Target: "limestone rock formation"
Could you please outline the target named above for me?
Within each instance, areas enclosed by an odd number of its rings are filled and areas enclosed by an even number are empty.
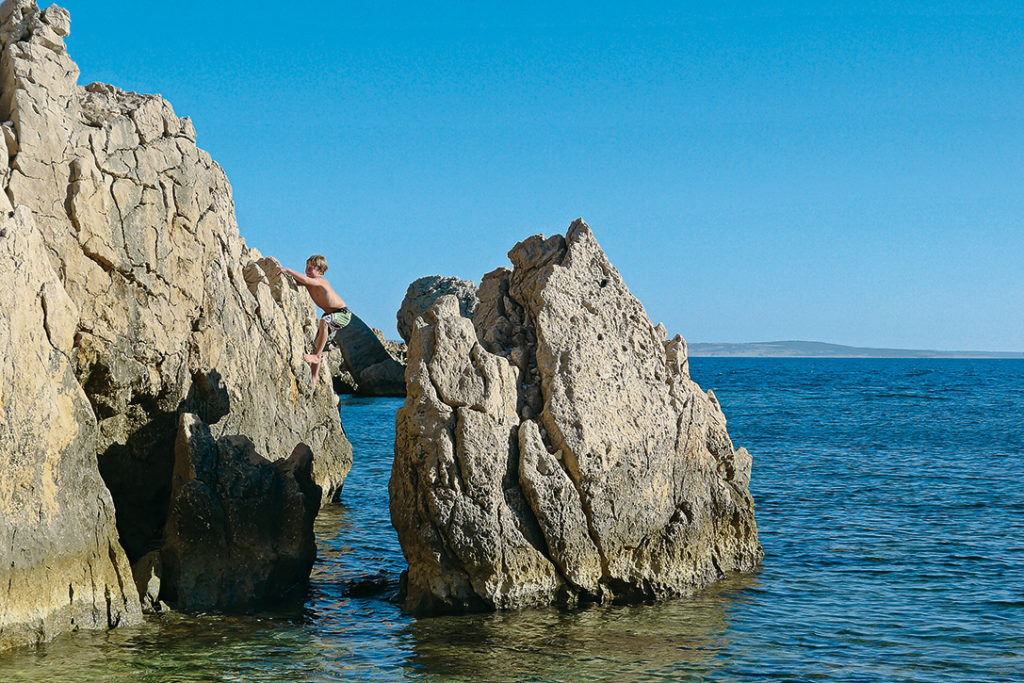
[[[213,439],[209,429],[196,415],[188,413],[181,416],[176,446],[176,458],[169,519],[161,557],[160,598],[182,609],[240,611],[266,606],[302,592],[317,554],[312,524],[320,505],[321,491],[311,479],[312,452],[301,443],[287,460],[268,461],[257,454],[250,440],[238,436]]]
[[[353,314],[350,323],[336,333],[329,343],[337,346],[344,360],[345,369],[351,374],[358,394],[366,396],[384,396],[401,397],[405,396],[405,366],[395,359],[375,332],[357,315]]]
[[[333,387],[334,393],[344,395],[355,394],[358,390],[358,384],[346,365],[342,351],[336,346],[329,345],[325,348],[323,365],[321,373],[329,373]]]
[[[0,583],[13,593],[0,602],[0,645],[44,639],[63,630],[106,626],[138,619],[139,603],[128,566],[161,547],[170,505],[175,442],[180,415],[192,412],[208,425],[214,438],[242,435],[268,460],[288,459],[300,443],[313,453],[313,478],[326,500],[339,490],[351,464],[351,448],[342,429],[334,395],[326,387],[314,392],[302,353],[317,328],[313,304],[239,237],[229,185],[221,168],[195,144],[195,129],[158,96],[132,94],[104,84],[77,85],[78,70],[64,49],[71,22],[66,11],[54,5],[41,12],[33,0],[5,0],[0,9],[0,216],[17,209],[16,218],[6,220],[0,240],[7,268],[25,288],[1,287],[0,325],[7,365],[0,389],[0,468],[3,544],[0,548]],[[117,537],[109,529],[116,510]]]
[[[718,401],[689,378],[683,338],[667,340],[663,326],[655,327],[604,254],[587,225],[579,219],[564,237],[534,236],[516,245],[509,254],[515,269],[501,268],[483,277],[472,322],[461,316],[457,299],[444,295],[417,324],[409,345],[408,396],[397,417],[396,450],[390,486],[392,519],[409,565],[403,604],[415,612],[517,607],[558,602],[640,600],[685,594],[734,570],[752,570],[762,557],[749,490],[751,459],[745,448],[734,451]]]
[[[474,282],[452,277],[443,277],[438,274],[419,278],[410,284],[397,314],[397,328],[400,336],[406,343],[410,341],[415,319],[427,312],[438,298],[444,295],[455,295],[459,302],[460,312],[464,317],[472,318],[477,302],[477,289]]]
[[[346,363],[342,348],[332,341],[325,349],[325,358],[324,369],[328,371],[332,379],[334,389],[337,394],[355,394],[362,395],[366,390],[361,391],[358,382]],[[404,371],[407,355],[407,346],[405,342],[387,340],[381,330],[371,327],[370,330],[381,344],[389,356],[401,366],[401,380],[400,396],[404,396]]]
[[[118,543],[113,502],[96,468],[97,423],[87,397],[74,375],[72,357],[78,312],[48,261],[42,239],[28,210],[20,207],[13,217],[6,211],[0,215],[0,309],[3,319],[0,325],[0,649],[51,637],[74,628],[101,628],[140,622],[140,606],[126,558]]]
[[[407,343],[403,341],[391,340],[386,339],[382,330],[375,328],[371,328],[372,332],[381,342],[390,356],[400,363],[404,368],[407,363],[408,347]]]
[[[161,588],[161,578],[163,574],[163,566],[160,560],[161,552],[157,550],[146,554],[132,565],[132,574],[141,603],[143,614],[159,613],[170,609],[168,605],[160,600]]]

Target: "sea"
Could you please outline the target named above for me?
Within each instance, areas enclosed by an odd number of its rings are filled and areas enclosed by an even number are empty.
[[[867,681],[1024,681],[1024,360],[692,358],[691,375],[705,389],[713,389],[726,414],[733,443],[753,453],[752,491],[765,558],[759,571],[732,576],[691,596],[655,604],[519,611],[417,619],[402,611],[394,599],[405,562],[389,520],[387,486],[393,454],[394,416],[402,400],[342,397],[340,411],[356,457],[339,504],[322,509],[316,523],[319,552],[306,602],[281,613],[236,616],[167,614],[148,618],[144,626],[62,636],[49,643],[0,655],[0,681],[395,681],[740,681],[765,679]]]

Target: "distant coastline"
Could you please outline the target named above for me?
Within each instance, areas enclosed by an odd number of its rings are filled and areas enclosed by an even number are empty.
[[[948,358],[1001,359],[1024,359],[1024,352],[952,351],[854,347],[820,342],[798,341],[776,341],[772,342],[738,343],[688,343],[688,356],[693,357],[731,357],[826,358]]]

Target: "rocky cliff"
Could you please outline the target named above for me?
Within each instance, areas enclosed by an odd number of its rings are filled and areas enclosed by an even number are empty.
[[[752,457],[743,449],[734,450],[717,399],[690,380],[683,338],[666,339],[664,327],[653,325],[583,221],[576,221],[564,238],[534,236],[516,245],[509,254],[515,269],[501,268],[483,277],[472,322],[461,316],[456,297],[443,295],[426,315],[417,319],[409,344],[407,401],[398,413],[394,463],[390,485],[392,518],[409,565],[404,591],[405,607],[420,612],[617,600],[639,600],[687,593],[732,571],[753,569],[762,557],[749,490]]]
[[[113,503],[96,467],[97,420],[86,395],[73,372],[72,354],[78,312],[49,263],[43,243],[29,210],[7,211],[0,218],[0,281],[4,282],[0,332],[0,575],[0,648],[46,639],[72,628],[100,628],[138,622],[141,618],[138,595],[133,592],[131,569],[117,541]]]
[[[101,84],[77,86],[78,69],[64,49],[71,22],[66,11],[54,5],[41,12],[33,0],[8,0],[0,6],[0,216],[0,276],[5,277],[0,310],[0,345],[4,354],[0,410],[0,646],[43,639],[63,630],[107,626],[139,619],[139,605],[126,566],[163,546],[171,499],[175,449],[181,415],[190,413],[210,427],[211,438],[242,436],[267,461],[287,460],[301,443],[312,455],[312,474],[320,500],[329,499],[340,487],[351,464],[351,449],[341,425],[335,398],[325,386],[314,392],[301,351],[315,331],[315,312],[309,298],[281,279],[238,234],[229,184],[221,168],[196,145],[193,125],[158,96],[139,95]]]

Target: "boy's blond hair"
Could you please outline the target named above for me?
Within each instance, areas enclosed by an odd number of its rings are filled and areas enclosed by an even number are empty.
[[[321,273],[326,273],[328,269],[326,258],[323,255],[315,254],[307,259],[306,263],[311,265],[321,271]]]

